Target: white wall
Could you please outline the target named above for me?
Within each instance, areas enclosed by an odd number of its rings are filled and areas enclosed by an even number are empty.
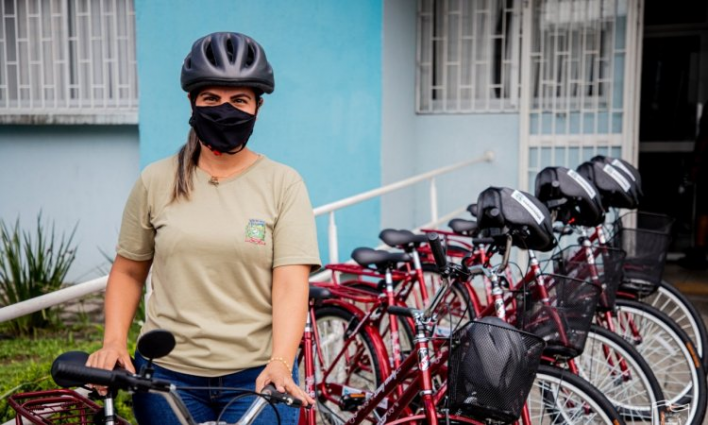
[[[128,194],[139,172],[138,133],[136,126],[17,126],[0,126],[0,219],[12,226],[19,217],[22,228],[34,231],[37,215],[41,211],[45,219],[54,221],[58,235],[64,232],[68,235],[78,223],[74,244],[78,248],[77,257],[69,273],[69,281],[78,282],[105,274],[109,266],[100,250],[111,256],[115,255],[115,248],[123,207]]]

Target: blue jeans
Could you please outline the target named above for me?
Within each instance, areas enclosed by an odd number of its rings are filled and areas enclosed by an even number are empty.
[[[239,388],[253,391],[255,387],[255,381],[265,366],[248,369],[232,374],[214,378],[202,377],[175,372],[153,364],[155,378],[164,379],[179,387],[206,387],[199,390],[179,390],[178,393],[196,422],[216,421],[222,413],[220,420],[235,424],[254,400],[255,396],[245,396],[231,403],[234,397],[239,394],[233,391],[221,390],[221,387]],[[158,394],[136,393],[133,396],[133,408],[136,419],[140,425],[180,425],[170,407],[162,396]],[[276,407],[280,415],[282,425],[297,425],[300,410],[277,403]],[[273,409],[268,404],[261,412],[254,424],[261,425],[270,425],[278,423]],[[135,367],[138,372],[148,362],[136,351],[135,358]],[[297,382],[298,371],[294,366],[293,379]]]

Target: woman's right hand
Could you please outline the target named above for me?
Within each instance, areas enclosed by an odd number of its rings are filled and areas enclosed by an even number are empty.
[[[121,346],[118,344],[104,344],[103,348],[91,354],[87,361],[86,366],[103,369],[112,370],[117,366],[118,366],[132,373],[136,373],[130,356],[125,345]],[[102,395],[106,395],[106,388],[104,387],[95,386],[94,388]]]

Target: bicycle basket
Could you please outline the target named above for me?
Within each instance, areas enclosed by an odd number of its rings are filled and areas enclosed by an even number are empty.
[[[610,242],[611,246],[622,249],[626,252],[626,256],[623,269],[624,276],[620,289],[635,293],[641,297],[648,296],[656,291],[660,284],[664,268],[667,252],[671,239],[670,231],[673,219],[664,215],[645,213],[630,213],[617,220],[613,226],[615,232]]]
[[[567,358],[574,358],[582,353],[602,289],[600,285],[587,280],[576,279],[565,276],[547,274],[542,276],[543,286],[539,285],[537,281],[528,284],[524,290],[517,294],[518,327],[542,337],[546,343],[545,354]]]
[[[100,419],[103,415],[103,410],[101,406],[76,392],[68,389],[51,390],[16,394],[9,397],[8,402],[16,412],[16,424],[20,425],[29,423],[38,425],[71,424],[89,425],[96,423],[100,423]],[[119,417],[116,423],[122,425],[131,425]]]
[[[623,266],[626,254],[622,249],[609,247],[593,247],[594,256],[593,260],[599,283],[603,286],[596,309],[602,311],[611,311],[615,308],[616,293],[623,279]],[[578,279],[588,279],[592,277],[592,265],[588,263],[582,246],[573,245],[564,249],[552,257],[555,274],[572,277]]]
[[[543,340],[538,336],[518,330],[496,318],[487,318],[469,322],[452,336],[456,342],[449,358],[449,369],[448,390],[451,413],[483,421],[488,419],[505,422],[512,422],[518,419],[534,380],[544,345]]]

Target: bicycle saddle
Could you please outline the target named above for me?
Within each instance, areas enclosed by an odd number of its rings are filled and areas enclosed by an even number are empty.
[[[375,266],[379,269],[392,268],[396,268],[397,263],[411,261],[411,257],[405,253],[395,253],[382,250],[376,250],[371,248],[361,247],[362,248],[357,248],[352,252],[351,256],[360,266],[365,267]]]
[[[328,289],[311,285],[309,287],[309,299],[314,300],[323,300],[333,298],[332,293]]]
[[[477,221],[472,220],[458,219],[452,219],[447,225],[457,234],[464,236],[475,236],[479,230],[478,227]]]
[[[399,247],[405,249],[412,249],[424,243],[428,243],[427,235],[423,234],[415,234],[408,230],[385,229],[379,234],[379,238],[388,245],[392,247]]]
[[[603,223],[605,218],[599,193],[592,183],[588,181],[575,171],[564,167],[547,167],[537,174],[535,184],[535,194],[538,199],[546,204],[549,209],[557,211],[557,220],[565,224],[572,222],[584,226],[596,226]]]
[[[479,194],[477,205],[477,221],[479,228],[487,231],[491,235],[498,233],[511,235],[513,245],[519,248],[546,251],[553,249],[556,243],[554,236],[550,214],[546,206],[533,196],[527,193],[504,187],[490,187]]]
[[[625,173],[620,171],[611,164],[598,161],[587,161],[578,166],[577,171],[580,175],[594,184],[600,193],[602,204],[605,209],[612,207],[634,209],[638,208],[638,194],[636,189],[636,185]]]

